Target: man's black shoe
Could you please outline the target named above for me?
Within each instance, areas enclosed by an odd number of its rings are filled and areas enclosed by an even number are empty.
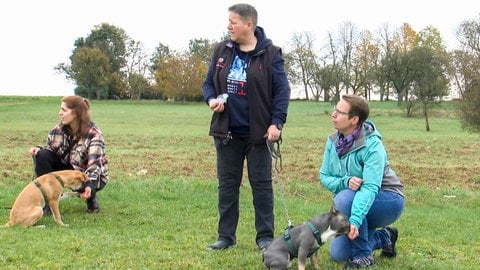
[[[387,245],[386,247],[382,248],[381,256],[383,257],[392,258],[396,257],[397,253],[396,244],[396,242],[398,238],[398,229],[395,227],[385,227],[386,231],[388,232],[390,236],[390,240],[391,244]]]
[[[271,244],[272,240],[270,239],[261,239],[257,241],[257,245],[258,247],[262,252],[266,250],[267,247]]]
[[[222,250],[227,249],[234,246],[236,244],[223,240],[217,240],[215,243],[211,244],[206,247],[207,250]]]

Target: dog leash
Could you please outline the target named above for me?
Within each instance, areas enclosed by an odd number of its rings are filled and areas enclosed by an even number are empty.
[[[284,189],[280,180],[280,179],[279,175],[283,168],[282,165],[282,158],[280,148],[282,141],[281,137],[276,141],[270,142],[266,140],[267,147],[269,151],[272,158],[272,166],[274,169],[275,179],[277,180],[280,191],[282,202],[285,210],[285,214],[287,218],[287,222],[288,222],[287,228],[289,228],[293,227],[292,222],[289,215],[287,206],[286,202]]]
[[[36,169],[36,158],[34,154],[32,157],[33,172],[32,181],[36,179],[37,175],[36,177],[35,167]]]
[[[63,192],[60,196],[60,200],[61,200],[72,197],[78,197],[81,195],[77,192]],[[32,179],[33,183],[37,177],[35,170],[36,166],[36,156],[32,156],[33,170],[33,174]],[[54,176],[59,182],[62,186],[63,187],[64,187],[64,183],[60,176],[52,173],[51,174],[55,175]],[[45,193],[42,191],[43,187],[41,190],[43,195]],[[38,188],[37,183],[35,183],[35,184]]]

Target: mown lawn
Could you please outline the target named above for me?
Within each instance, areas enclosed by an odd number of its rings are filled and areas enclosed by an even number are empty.
[[[30,228],[10,228],[0,230],[0,269],[263,269],[260,252],[256,249],[254,238],[253,212],[248,181],[244,181],[241,192],[241,217],[238,229],[238,243],[235,248],[222,252],[207,252],[204,247],[215,240],[217,219],[216,201],[215,156],[212,140],[207,134],[210,120],[210,112],[204,103],[179,104],[156,101],[93,101],[92,116],[105,133],[112,182],[99,194],[102,211],[96,215],[85,214],[85,203],[79,199],[62,200],[61,209],[66,227],[57,226],[51,217],[45,217],[38,223],[47,225],[46,229]],[[399,256],[392,260],[377,258],[377,269],[477,269],[479,263],[480,237],[477,231],[480,208],[480,148],[479,135],[462,132],[451,103],[443,103],[433,110],[429,120],[432,131],[426,132],[424,118],[404,118],[402,109],[393,102],[371,102],[371,117],[383,135],[392,165],[406,186],[407,205],[403,215],[395,225],[400,229]],[[282,147],[283,171],[275,178],[276,204],[276,230],[279,236],[287,224],[280,186],[284,188],[287,208],[293,223],[298,224],[319,213],[328,211],[332,196],[318,184],[318,173],[326,136],[332,132],[329,114],[333,104],[299,101],[291,102],[288,120],[284,130]],[[0,97],[0,214],[0,225],[8,220],[9,208],[20,191],[33,178],[32,162],[27,153],[30,147],[44,143],[48,131],[58,120],[60,97]],[[342,265],[329,261],[327,244],[319,250],[319,265],[325,269],[341,269]],[[297,268],[295,260],[292,267]]]

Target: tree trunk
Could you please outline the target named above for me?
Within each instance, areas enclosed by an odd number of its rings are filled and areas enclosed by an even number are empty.
[[[425,102],[423,102],[423,111],[425,119],[426,130],[427,132],[430,131],[429,123],[428,120],[428,116],[427,103]]]

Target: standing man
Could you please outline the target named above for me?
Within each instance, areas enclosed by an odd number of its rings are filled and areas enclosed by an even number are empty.
[[[236,232],[239,216],[239,191],[242,179],[244,160],[246,159],[249,182],[251,186],[255,212],[256,244],[262,252],[270,243],[274,235],[274,202],[272,184],[272,159],[265,140],[272,142],[280,139],[282,129],[286,120],[290,96],[290,88],[285,69],[281,49],[273,44],[271,40],[267,38],[263,29],[257,25],[258,14],[255,8],[248,4],[236,4],[228,8],[229,16],[228,30],[231,38],[222,42],[216,46],[203,87],[203,94],[206,102],[213,112],[209,134],[213,136],[217,159],[218,195],[218,206],[219,216],[217,241],[207,246],[208,250],[222,250],[236,245]]]

